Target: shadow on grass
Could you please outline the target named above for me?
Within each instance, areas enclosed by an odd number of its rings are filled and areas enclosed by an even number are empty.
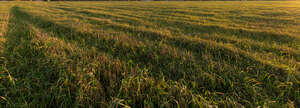
[[[226,51],[227,53],[221,56],[225,57],[230,57],[235,56],[236,53],[229,50],[223,49],[222,48],[218,49],[219,48],[212,49],[209,51],[205,51],[205,49],[209,49],[212,47],[208,45],[207,44],[195,41],[192,41],[192,39],[188,39],[188,37],[185,38],[181,37],[174,37],[165,35],[150,31],[144,30],[140,30],[133,27],[122,26],[120,25],[107,24],[106,26],[103,26],[103,28],[111,28],[115,30],[122,31],[126,33],[129,33],[134,36],[140,36],[141,39],[145,38],[154,41],[168,41],[166,42],[173,46],[178,47],[185,49],[191,50],[191,51],[203,54],[208,54],[206,53],[214,54]],[[86,12],[82,13],[83,12],[78,12],[78,14],[83,14],[89,17],[106,17],[106,15],[102,14],[95,14],[90,12]],[[242,57],[243,58],[230,58],[226,61],[241,61],[238,59],[245,59],[247,61],[256,61],[244,56],[244,57],[240,54],[236,54],[238,55]],[[95,20],[89,19],[89,23],[99,25],[103,24],[104,23]],[[247,65],[243,64],[242,64],[246,69]],[[75,18],[84,19],[81,17],[77,17]],[[221,55],[215,55],[215,57],[217,57]],[[105,16],[100,16],[103,15]]]
[[[16,11],[24,16],[23,20],[33,24],[35,26],[47,32],[52,33],[57,37],[65,41],[70,42],[80,42],[78,45],[84,48],[89,48],[94,47],[101,51],[106,52],[110,54],[114,57],[122,60],[129,61],[133,61],[134,64],[138,64],[142,68],[151,67],[151,71],[158,72],[155,74],[160,74],[159,72],[165,72],[169,78],[176,80],[182,78],[185,71],[195,69],[195,68],[190,61],[183,60],[182,58],[176,59],[175,60],[173,55],[161,54],[159,49],[146,46],[128,46],[114,39],[104,37],[96,37],[96,34],[85,33],[79,32],[72,28],[68,28],[37,16],[34,17],[16,7]],[[178,72],[176,77],[172,76],[169,72]],[[170,65],[175,65],[173,69],[169,68]],[[162,57],[155,58],[155,55],[158,55]],[[186,64],[181,66],[180,63]]]
[[[117,19],[117,22],[126,23],[130,24],[131,25],[138,25],[136,24],[142,25],[142,22],[135,20],[131,19],[121,16],[112,15],[99,13],[93,13],[88,11],[82,10],[84,11],[77,11],[76,9],[70,8],[61,7],[57,7],[57,9],[60,9],[64,11],[70,12],[74,12],[78,14],[83,14],[90,17],[94,17],[106,19],[114,19],[115,22]]]
[[[274,74],[285,75],[286,72],[280,68],[274,67],[270,65],[262,63],[258,61],[253,58],[246,56],[245,55],[229,49],[216,46],[213,46],[209,45],[209,43],[201,41],[193,41],[192,39],[188,39],[188,37],[182,38],[184,37],[174,37],[165,35],[150,31],[145,30],[141,30],[131,27],[124,26],[111,24],[107,24],[107,25],[101,27],[105,28],[109,28],[127,33],[129,33],[133,36],[140,36],[136,38],[141,38],[141,39],[145,38],[150,40],[153,41],[165,41],[170,45],[184,49],[186,49],[194,52],[198,54],[199,57],[209,54],[213,55],[213,59],[216,61],[225,61],[233,66],[237,66],[244,71],[249,71],[247,70],[243,70],[248,68],[249,67],[258,67],[251,71],[253,72],[262,71],[268,72],[267,71],[277,72]],[[102,14],[97,14],[89,12],[79,12],[75,10],[71,9],[68,9],[78,14],[82,14],[86,16],[91,17],[110,18],[106,16],[108,15]],[[99,25],[103,24],[102,22],[90,19],[89,18],[89,23]],[[79,16],[75,18],[83,19],[83,18]],[[258,34],[255,31],[254,34]],[[201,64],[205,66],[205,63]],[[110,16],[113,17],[115,16]],[[211,32],[213,31],[212,29]]]
[[[88,47],[86,48],[95,47],[100,51],[104,51],[110,53],[115,57],[119,57],[127,61],[131,60],[135,63],[140,64],[146,66],[151,66],[154,70],[150,71],[155,72],[163,71],[167,78],[175,80],[182,78],[187,74],[187,80],[191,81],[193,80],[197,81],[197,86],[202,87],[204,86],[208,89],[212,91],[221,91],[229,94],[234,91],[243,99],[249,99],[250,102],[256,102],[247,96],[252,96],[250,93],[243,89],[230,88],[231,82],[234,81],[241,81],[240,83],[244,84],[243,80],[246,76],[238,76],[241,74],[235,72],[240,70],[232,70],[234,73],[230,73],[212,72],[221,75],[226,81],[222,82],[222,81],[215,83],[206,79],[202,76],[196,76],[200,74],[196,72],[198,65],[194,65],[192,61],[185,61],[180,58],[176,58],[172,56],[163,54],[159,55],[159,59],[153,58],[152,54],[160,54],[159,50],[149,46],[131,46],[135,48],[130,47],[117,42],[116,40],[104,38],[96,38],[94,34],[78,32],[75,29],[66,27],[62,25],[57,24],[46,19],[38,16],[34,16],[26,12],[21,10],[17,7],[13,7],[13,15],[18,16],[23,20],[32,24],[40,29],[54,34],[53,36],[60,38],[65,41],[72,42],[78,42],[83,47]],[[258,79],[257,76],[263,76],[269,73],[276,74],[277,76],[281,76],[280,80],[285,80],[287,75],[285,71],[279,68],[274,67],[270,65],[262,63],[256,60],[241,53],[225,48],[218,46],[214,46],[210,45],[207,41],[197,40],[193,40],[186,38],[175,37],[171,37],[159,34],[154,32],[141,30],[115,25],[109,25],[110,27],[127,32],[133,35],[138,34],[143,38],[148,39],[152,41],[165,41],[167,44],[189,50],[196,53],[200,55],[204,55],[211,54],[214,60],[222,62],[225,61],[234,66],[234,65],[241,66],[239,69],[245,70],[248,72],[248,67],[255,67],[250,69],[250,73],[245,73],[249,77],[253,77]],[[279,96],[280,92],[276,85],[271,83],[273,79],[262,79],[262,81],[267,82],[261,85],[268,89],[262,90],[269,96],[276,98]],[[178,71],[169,68],[170,66],[177,67],[174,69],[181,69]],[[94,24],[101,23],[101,22],[92,20]],[[289,99],[294,99],[294,96],[286,96],[291,98]],[[208,66],[204,63],[199,65]],[[274,91],[268,91],[269,88]],[[31,45],[27,45],[28,47],[33,46]],[[240,88],[246,88],[245,86]],[[287,95],[291,95],[288,92]],[[291,91],[294,93],[296,91]],[[118,50],[111,50],[116,49]]]
[[[288,36],[272,34],[273,33],[257,32],[252,32],[239,29],[225,29],[221,27],[215,26],[204,26],[199,28],[201,29],[197,29],[197,25],[196,30],[193,30],[194,28],[195,27],[182,27],[182,29],[187,31],[186,33],[188,34],[193,33],[200,33],[198,32],[205,33],[211,33],[211,34],[215,32],[217,33],[221,30],[223,30],[224,31],[220,34],[225,33],[236,36],[240,38],[243,36],[248,37],[252,37],[259,40],[264,41],[268,41],[273,42],[273,40],[275,40],[284,44],[288,44],[294,46],[295,44],[293,43],[297,43],[298,39]],[[78,11],[74,9],[68,8],[60,8],[66,11],[70,11],[74,12],[78,14],[82,14],[89,17],[106,18],[125,19],[121,21],[119,20],[113,20],[116,22],[124,23],[132,25],[139,25],[143,26],[144,25],[140,22],[130,19],[122,17],[111,15],[96,13],[94,13],[86,11]],[[128,27],[117,26],[111,25],[113,24],[109,24],[105,26],[101,26],[104,28],[109,28],[120,31],[133,33],[135,35],[140,35],[138,34],[142,32],[135,29],[128,30]],[[264,49],[262,52],[272,50],[276,55],[281,56],[286,54],[287,52],[280,50],[279,50],[272,48],[265,48],[264,46],[250,45],[253,46],[253,50]],[[289,55],[293,57],[297,60],[299,60],[299,55],[292,53]],[[90,23],[101,25],[101,23],[90,19]],[[161,35],[159,34],[151,32],[153,33],[147,33],[145,34],[154,35]],[[228,43],[229,40],[220,39],[218,39],[223,41],[224,43]],[[141,17],[140,17],[129,15],[130,17],[143,18]],[[181,26],[185,26],[188,24],[181,24]],[[83,19],[80,17],[75,17],[81,19]],[[241,46],[237,45],[235,46],[239,47]],[[188,30],[185,29],[188,28]],[[188,31],[192,30],[194,31]],[[201,31],[196,31],[199,30]],[[234,34],[229,34],[232,33]],[[255,38],[258,37],[260,38]]]
[[[201,25],[189,23],[187,23],[176,21],[166,21],[161,19],[157,19],[158,22],[160,22],[165,25],[173,25],[181,29],[184,34],[200,35],[203,34],[216,34],[214,33],[220,34],[226,36],[232,36],[240,38],[244,38],[251,39],[257,41],[263,42],[267,42],[271,44],[273,43],[282,44],[286,44],[290,46],[293,46],[293,43],[300,41],[296,38],[288,35],[277,34],[265,32],[252,31],[241,29],[225,28],[225,27],[210,25]]]
[[[19,7],[13,7],[11,10],[11,18],[9,21],[9,30],[6,35],[7,39],[5,54],[9,60],[8,66],[8,70],[18,81],[15,87],[7,87],[11,92],[6,91],[0,96],[10,96],[11,102],[18,106],[17,104],[23,104],[28,101],[29,107],[33,106],[48,107],[72,107],[81,104],[99,106],[105,104],[100,102],[110,101],[112,97],[116,96],[123,77],[121,73],[128,73],[125,66],[124,62],[111,60],[101,55],[97,55],[84,52],[84,54],[78,57],[77,56],[67,61],[63,59],[49,57],[48,44],[41,40],[40,41],[30,26],[31,22],[26,18],[33,18],[27,14],[22,12]],[[93,78],[86,79],[86,77],[81,77],[79,73],[90,69],[98,71],[93,73],[98,81],[94,82]],[[90,91],[91,86],[98,86]],[[135,71],[135,67],[131,67],[132,71]],[[87,63],[94,62],[92,66]],[[85,84],[92,82],[94,85]],[[75,67],[79,68],[81,69],[72,69]],[[80,81],[78,81],[77,77],[80,77]],[[98,80],[101,84],[99,86]],[[83,90],[82,87],[86,87]],[[75,64],[72,63],[74,60]],[[22,99],[24,100],[17,100]]]
[[[285,80],[288,76],[288,71],[278,67],[264,63],[237,51],[234,51],[227,48],[223,48],[222,46],[214,46],[210,45],[205,41],[197,41],[197,39],[194,40],[187,37],[184,38],[172,37],[154,32],[145,30],[141,30],[131,27],[116,25],[111,24],[103,27],[107,27],[122,31],[126,33],[130,33],[133,36],[138,36],[142,39],[148,39],[154,42],[161,41],[166,41],[169,45],[180,48],[189,50],[195,53],[200,61],[200,67],[206,71],[208,71],[207,65],[208,61],[203,58],[202,59],[203,55],[212,55],[214,61],[222,64],[225,60],[225,64],[229,64],[233,67],[239,67],[234,69],[225,70],[230,73],[230,71],[235,72],[241,71],[243,72],[247,72],[251,73],[245,76],[257,77],[257,72],[259,72],[259,76],[263,76],[267,74],[274,74],[282,77],[275,77],[279,80]],[[216,87],[210,87],[206,86],[209,90],[214,91],[225,91],[230,90],[229,85],[225,84],[223,85],[221,84]],[[241,75],[237,73],[232,73],[231,76],[225,76],[231,80],[235,80],[240,79]],[[209,83],[209,81],[196,78],[199,82],[198,81],[199,86],[208,85],[214,85]],[[102,22],[90,19],[89,22],[92,24],[101,25]],[[222,67],[215,67],[214,72],[219,74],[220,76],[224,76],[225,73],[220,73],[216,72]],[[267,90],[266,92],[270,94],[270,95],[275,92],[279,93],[279,91],[274,91],[270,92]],[[187,77],[187,79],[194,79],[194,77]],[[195,76],[195,73],[186,75]],[[268,84],[263,85],[268,87]],[[95,14],[94,17],[98,17]],[[276,88],[275,84],[273,87]],[[243,82],[242,80],[238,82]],[[268,79],[268,81],[270,80],[272,79]],[[88,13],[91,14],[93,13]],[[76,17],[79,18],[81,17]],[[267,80],[262,80],[265,81]]]
[[[27,105],[29,107],[37,106],[52,107],[57,107],[51,105],[59,105],[67,107],[67,106],[71,107],[70,105],[75,102],[74,92],[70,92],[65,89],[63,91],[55,86],[60,85],[63,78],[60,77],[60,74],[63,70],[60,65],[58,60],[47,56],[47,46],[44,42],[37,40],[34,32],[32,32],[30,26],[23,20],[26,16],[19,12],[17,7],[13,7],[10,12],[11,16],[9,20],[8,29],[7,33],[4,35],[7,40],[5,44],[5,51],[4,53],[8,60],[7,64],[7,68],[10,73],[15,80],[16,84],[9,84],[5,85],[7,88],[4,95],[0,92],[1,96],[8,96],[8,102],[12,102],[9,106]],[[64,88],[70,88],[67,86],[60,86]],[[61,97],[54,97],[59,96]]]
[[[221,46],[216,46],[212,45],[207,41],[203,40],[197,41],[197,39],[193,40],[188,37],[173,37],[164,35],[154,32],[145,30],[141,30],[130,27],[123,26],[119,25],[109,24],[101,27],[107,27],[125,32],[130,34],[133,36],[137,36],[141,39],[148,39],[155,42],[163,41],[172,46],[177,47],[191,51],[198,56],[197,61],[199,58],[200,64],[195,68],[202,69],[205,71],[210,72],[210,71],[219,75],[226,80],[225,83],[219,82],[217,84],[210,81],[209,78],[203,79],[204,78],[203,74],[198,74],[194,72],[184,71],[182,72],[186,75],[185,79],[191,81],[196,80],[199,87],[205,85],[206,90],[215,91],[221,91],[227,93],[229,91],[233,91],[241,93],[239,96],[245,99],[250,95],[253,95],[249,92],[241,92],[244,89],[230,88],[230,81],[236,81],[242,83],[247,83],[243,79],[247,77],[252,77],[258,80],[267,83],[261,84],[265,88],[269,88],[262,90],[267,94],[276,97],[273,93],[278,94],[280,91],[277,89],[276,91],[277,84],[273,83],[274,84],[268,83],[274,79],[265,79],[263,80],[256,77],[259,76],[264,76],[270,74],[274,74],[282,77],[276,77],[276,80],[285,80],[289,73],[286,70],[261,62],[238,51],[234,51],[231,49],[225,48]],[[205,55],[211,55],[213,60],[219,63],[226,63],[219,67],[217,66],[212,70],[208,68],[207,69],[209,61],[207,61],[202,57]],[[96,20],[89,19],[88,22],[92,24],[100,25],[104,23]],[[220,72],[225,64],[231,65],[230,69],[226,69]],[[172,77],[173,73],[169,73],[168,71],[163,73],[168,77]],[[102,17],[96,15],[91,15],[94,17]],[[247,75],[243,75],[246,73],[239,73],[241,72],[247,72]],[[87,17],[88,16],[94,13],[88,13]],[[269,91],[268,89],[274,89],[273,91]],[[81,17],[77,17],[75,18],[84,19]],[[246,88],[248,87],[243,87],[240,85],[241,88]],[[290,96],[294,99],[296,97]],[[247,100],[253,102],[253,100]],[[157,68],[156,66],[152,68]]]
[[[235,17],[237,16],[233,17],[229,17],[234,20],[239,20],[243,22],[254,23],[260,22],[270,24],[285,25],[300,25],[297,23],[295,22],[297,21],[285,19],[280,19],[270,18],[255,16],[249,16],[243,15],[245,16],[241,16]]]
[[[268,32],[264,32],[252,31],[241,29],[225,28],[225,27],[210,25],[206,25],[192,24],[179,21],[171,20],[166,21],[165,19],[161,19],[161,16],[158,16],[152,15],[153,18],[143,17],[135,17],[139,19],[143,18],[144,20],[148,20],[157,23],[159,23],[159,25],[168,27],[168,26],[172,25],[177,28],[181,29],[184,34],[200,35],[203,34],[214,34],[216,33],[227,36],[234,36],[240,38],[246,38],[258,41],[263,42],[282,44],[286,44],[290,46],[295,46],[294,43],[296,43],[300,40],[296,38],[288,35],[270,33]],[[74,9],[70,8],[59,8],[66,11],[74,12],[78,14],[83,14],[90,17],[111,18],[120,19],[124,19],[124,17],[121,17],[104,14],[88,12],[89,11],[78,11]],[[125,18],[125,20],[120,21],[116,21],[118,22],[132,24],[137,24],[141,25],[141,23],[137,23],[136,21],[129,19]]]

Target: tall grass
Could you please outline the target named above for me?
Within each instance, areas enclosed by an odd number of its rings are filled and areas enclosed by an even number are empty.
[[[47,3],[41,2],[6,2],[0,9],[1,20],[0,24],[0,73],[0,101],[2,107],[218,107],[300,107],[300,84],[299,80],[300,62],[300,40],[299,36],[300,20],[299,2],[287,2],[146,2],[51,2]]]

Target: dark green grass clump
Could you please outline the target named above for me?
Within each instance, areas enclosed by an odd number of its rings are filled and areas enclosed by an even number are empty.
[[[300,25],[300,8],[299,2],[168,2],[124,2],[120,3],[114,2],[66,2],[44,3],[28,2],[24,3],[6,2],[0,9],[0,39],[0,102],[2,107],[300,107],[300,45],[299,31]]]

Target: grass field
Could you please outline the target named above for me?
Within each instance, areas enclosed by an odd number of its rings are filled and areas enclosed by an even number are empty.
[[[211,108],[218,107],[300,107],[300,2],[293,1],[281,2],[215,2],[48,2],[0,2],[0,107],[127,107],[207,107]]]

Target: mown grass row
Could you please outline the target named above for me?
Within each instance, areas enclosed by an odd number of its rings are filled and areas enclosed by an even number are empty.
[[[299,50],[293,50],[293,49],[286,51],[290,48],[285,47],[285,49],[281,49],[277,47],[281,47],[283,46],[273,44],[269,44],[259,43],[249,40],[251,41],[246,40],[246,42],[241,42],[238,37],[236,40],[229,38],[233,38],[235,37],[226,38],[223,36],[212,36],[215,35],[214,33],[213,35],[209,35],[205,37],[202,36],[202,38],[208,39],[212,39],[215,41],[220,41],[226,43],[234,43],[236,44],[232,44],[240,48],[247,50],[263,52],[263,53],[268,52],[272,51],[276,51],[275,55],[280,56],[287,56],[288,60],[289,60],[292,58],[298,60],[299,60]],[[272,34],[268,34],[256,33],[257,32],[252,33],[246,32],[247,33],[238,34],[240,38],[241,37],[245,37],[245,35],[250,35],[248,36],[256,40],[258,39],[254,37],[258,37],[262,39],[259,40],[270,40],[271,43],[272,42],[276,41],[281,40],[280,43],[281,43],[283,39],[280,39],[274,38],[277,35]],[[128,27],[125,22],[125,25],[117,24],[119,23],[113,23],[123,27],[115,27],[117,26],[111,27],[115,29],[119,28],[121,28],[117,30],[121,30],[126,32],[127,31],[131,31],[127,29]],[[286,42],[294,44],[298,42],[297,38],[290,38],[292,39],[288,39]],[[89,17],[96,16],[100,16],[102,15],[98,14],[89,13],[88,15]],[[129,26],[129,29],[136,29],[136,28],[140,29],[145,29],[145,27],[138,26],[135,28],[131,28]],[[231,32],[233,31],[229,30],[219,30],[217,29],[217,31],[221,31],[219,32],[225,31],[230,33]],[[213,31],[215,29],[209,29],[207,28],[211,28],[208,26],[203,28]],[[275,40],[271,40],[270,39],[266,37],[266,35],[269,36]],[[279,38],[287,37],[281,35],[278,35]],[[294,65],[297,65],[297,62],[293,61],[292,61]],[[95,21],[91,23],[100,24],[105,24],[103,23],[95,23]],[[151,32],[156,30],[154,29],[149,29]],[[133,20],[128,23],[129,24],[132,22],[137,22]],[[218,27],[213,27],[215,28],[220,28]],[[290,54],[286,55],[288,54],[286,53],[292,53]],[[203,30],[203,31],[207,31],[208,30]],[[227,34],[222,34],[221,35],[225,35]],[[110,18],[113,16],[109,16]],[[107,28],[109,27],[105,27],[103,28]],[[154,33],[154,35],[158,35],[156,34]],[[292,41],[296,41],[296,42],[292,42]],[[297,70],[297,66],[295,69]],[[86,11],[84,14],[87,13]],[[199,28],[198,31],[196,32],[199,32]],[[148,30],[147,27],[146,30]],[[220,34],[218,34],[216,35],[220,35]],[[268,46],[268,48],[265,47]],[[106,16],[108,15],[103,15]],[[256,44],[251,44],[254,43]],[[272,47],[273,45],[273,49]]]
[[[35,106],[44,107],[98,106],[113,107],[119,106],[144,107],[210,107],[214,106],[227,107],[239,107],[244,106],[248,107],[267,106],[298,107],[300,98],[299,89],[299,50],[297,44],[298,39],[296,35],[271,31],[263,31],[225,26],[216,26],[214,20],[207,20],[211,22],[197,23],[198,14],[190,14],[197,19],[190,19],[184,16],[195,11],[174,12],[174,16],[170,17],[164,12],[173,8],[170,4],[162,2],[162,7],[152,8],[150,4],[135,3],[130,5],[126,3],[121,4],[96,2],[93,6],[84,2],[77,8],[72,7],[80,4],[69,2],[64,3],[35,3],[29,6],[24,3],[10,8],[10,16],[7,29],[5,34],[4,51],[5,62],[2,66],[6,73],[1,88],[3,92],[0,96],[5,99],[1,104],[13,107],[20,106],[31,107]],[[145,11],[156,11],[161,10],[158,14],[147,15]],[[178,8],[186,9],[190,2],[184,5],[178,4]],[[201,10],[200,6],[190,5],[195,9]],[[109,10],[114,6],[118,11]],[[41,7],[48,7],[43,9],[35,9]],[[216,19],[221,19],[219,15]],[[142,13],[134,12],[135,10]],[[217,9],[213,11],[221,11]]]

